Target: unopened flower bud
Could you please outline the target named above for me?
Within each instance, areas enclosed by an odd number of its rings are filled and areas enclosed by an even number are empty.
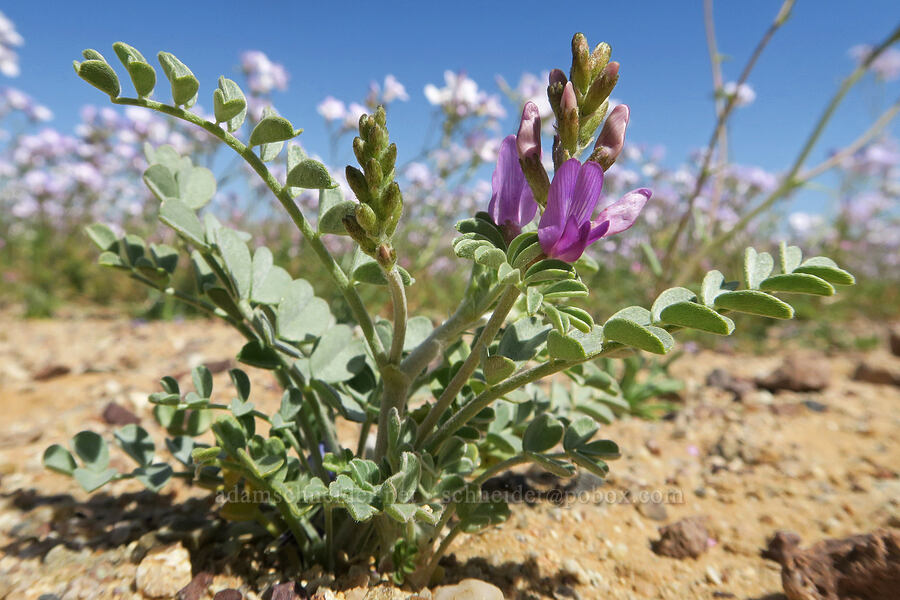
[[[386,179],[393,179],[393,175],[397,154],[397,149],[396,144],[391,143],[385,151],[380,161],[381,168],[384,174]]]
[[[373,195],[373,196],[379,192],[383,181],[383,174],[380,165],[374,158],[370,158],[365,165],[365,177],[368,188]]]
[[[614,61],[607,64],[598,78],[594,80],[584,99],[582,106],[582,114],[591,114],[610,96],[618,80],[619,63]]]
[[[602,42],[596,46],[591,55],[591,79],[592,81],[598,78],[609,62],[611,54],[611,47],[606,42]]]
[[[348,214],[341,220],[351,238],[359,245],[360,249],[371,256],[376,252],[376,244],[367,234],[365,230],[359,224],[354,214]]]
[[[571,81],[566,84],[563,92],[560,105],[561,117],[558,124],[559,135],[561,144],[565,148],[572,154],[574,153],[578,135],[579,126],[578,109],[578,105],[574,87]]]
[[[580,119],[579,144],[587,145],[604,120],[608,109],[608,101],[604,101],[598,109],[588,116],[583,115]]]
[[[549,82],[547,90],[549,103],[558,121],[561,117],[560,106],[561,99],[565,84],[567,83],[567,78],[563,71],[559,69],[553,69],[549,75]]]
[[[371,198],[365,176],[359,169],[348,165],[345,170],[345,175],[349,186],[361,203],[367,204],[371,202]]]
[[[357,159],[360,164],[364,164],[366,159],[365,156],[366,143],[358,136],[354,138],[352,146],[354,153]]]
[[[392,236],[397,226],[402,215],[403,204],[401,191],[397,182],[392,182],[385,191],[382,198],[384,209],[386,215],[385,232],[386,236]]]
[[[589,46],[585,36],[581,33],[576,33],[572,40],[572,64],[570,72],[570,78],[578,89],[582,91],[586,91],[590,83],[591,67],[591,59]]]
[[[616,161],[624,146],[626,130],[631,112],[626,104],[620,104],[613,109],[606,121],[596,142],[594,151],[589,160],[599,163],[605,171]]]
[[[524,107],[516,140],[518,155],[521,160],[536,158],[540,161],[541,151],[541,121],[539,109],[533,102],[527,102]]]
[[[357,204],[355,210],[355,214],[356,220],[359,225],[367,234],[372,235],[376,233],[377,227],[377,218],[375,213],[367,204]]]

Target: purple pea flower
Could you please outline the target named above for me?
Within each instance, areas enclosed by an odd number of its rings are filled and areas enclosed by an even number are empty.
[[[495,224],[501,228],[506,238],[510,240],[520,233],[523,227],[532,221],[537,211],[537,204],[520,165],[515,135],[510,135],[502,141],[496,166],[492,176],[492,196],[488,208],[488,212]]]
[[[603,180],[603,168],[598,164],[590,161],[583,164],[573,158],[565,162],[556,172],[549,188],[547,206],[541,217],[538,228],[539,243],[546,256],[572,263],[580,257],[588,245],[606,236],[622,232],[631,227],[652,193],[649,189],[641,188],[627,193],[619,200],[602,210],[595,221],[591,218],[601,195]]]

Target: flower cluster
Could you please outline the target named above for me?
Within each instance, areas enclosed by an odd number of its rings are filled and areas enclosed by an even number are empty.
[[[8,77],[15,77],[19,75],[20,71],[18,61],[18,56],[13,48],[23,45],[24,39],[17,31],[14,24],[0,11],[0,73]]]

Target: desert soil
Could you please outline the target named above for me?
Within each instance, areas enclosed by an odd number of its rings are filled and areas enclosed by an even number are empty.
[[[603,485],[587,476],[560,485],[526,468],[504,477],[500,484],[527,491],[548,492],[567,484],[570,493],[514,505],[510,521],[501,527],[457,540],[443,564],[445,584],[472,577],[497,585],[507,598],[721,598],[774,599],[782,597],[780,566],[759,556],[769,539],[779,530],[795,531],[806,543],[900,525],[900,386],[853,379],[858,364],[897,373],[900,361],[883,346],[870,352],[800,356],[795,375],[821,379],[821,391],[768,391],[748,383],[784,365],[786,354],[726,355],[705,351],[678,359],[672,371],[687,382],[676,415],[656,423],[628,418],[605,427],[602,435],[618,442],[624,453]],[[199,321],[146,323],[93,317],[36,321],[0,316],[0,598],[142,598],[135,581],[139,562],[155,546],[171,542],[171,532],[195,529],[214,521],[197,492],[175,485],[170,495],[155,499],[134,482],[118,482],[91,497],[70,479],[41,469],[41,452],[52,443],[66,444],[73,434],[87,427],[110,437],[114,426],[103,421],[103,410],[112,402],[133,412],[159,441],[163,437],[153,422],[147,398],[163,374],[184,375],[199,363],[218,365],[215,386],[230,393],[226,370],[241,341],[224,325]],[[222,588],[238,588],[246,598],[259,598],[282,577],[262,563],[230,564],[218,562],[200,598],[210,598]],[[708,532],[705,551],[697,558],[671,558],[653,553],[652,542],[659,539],[658,528],[692,515],[704,518]],[[278,405],[277,387],[269,374],[248,369],[255,380],[254,401],[266,409]],[[189,577],[210,568],[196,550],[188,563],[170,567],[171,576]],[[705,384],[715,368],[742,382],[741,394]],[[203,539],[181,540],[189,549],[203,545]],[[341,587],[321,573],[316,582]],[[378,598],[409,596],[382,590]],[[116,453],[112,464],[127,465],[127,459]]]

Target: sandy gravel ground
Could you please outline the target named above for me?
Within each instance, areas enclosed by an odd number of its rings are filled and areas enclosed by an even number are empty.
[[[702,352],[694,359],[679,359],[673,371],[687,381],[680,413],[659,423],[628,419],[605,427],[603,436],[616,440],[625,452],[604,485],[580,476],[566,494],[559,494],[559,484],[525,468],[507,476],[499,483],[541,499],[516,505],[506,526],[458,540],[443,565],[445,584],[472,577],[497,585],[507,598],[781,598],[780,566],[759,556],[768,539],[778,530],[794,530],[806,543],[900,525],[900,387],[852,379],[859,362],[893,373],[900,372],[900,360],[882,347],[866,354],[814,355],[801,364],[823,371],[827,386],[818,392],[768,391],[751,386],[737,402],[732,392],[704,384],[714,368],[751,381],[783,365],[785,355],[747,356]],[[43,471],[39,460],[46,445],[65,442],[84,427],[109,435],[113,428],[100,417],[110,401],[131,410],[155,434],[147,398],[163,374],[183,374],[199,362],[226,365],[241,344],[238,336],[222,325],[207,322],[147,323],[95,318],[29,322],[0,317],[0,598],[141,598],[135,578],[141,560],[160,546],[173,543],[173,532],[195,532],[178,540],[187,548],[203,548],[202,527],[212,522],[196,492],[176,487],[172,495],[153,500],[134,482],[119,482],[92,499],[67,478]],[[651,548],[659,527],[689,516],[703,516],[708,528],[707,550],[697,558],[677,559],[656,555]],[[282,576],[259,561],[241,559],[241,565],[219,562],[201,599],[227,587],[239,588],[247,599],[259,597]],[[268,408],[277,405],[278,392],[269,374],[256,372],[254,402]],[[168,569],[172,577],[190,577],[210,568],[202,552],[193,551],[190,562]],[[410,594],[383,590],[377,597],[406,598]],[[226,387],[227,373],[215,375],[216,386]],[[318,583],[342,587],[319,573]],[[359,589],[345,597],[365,598]]]

